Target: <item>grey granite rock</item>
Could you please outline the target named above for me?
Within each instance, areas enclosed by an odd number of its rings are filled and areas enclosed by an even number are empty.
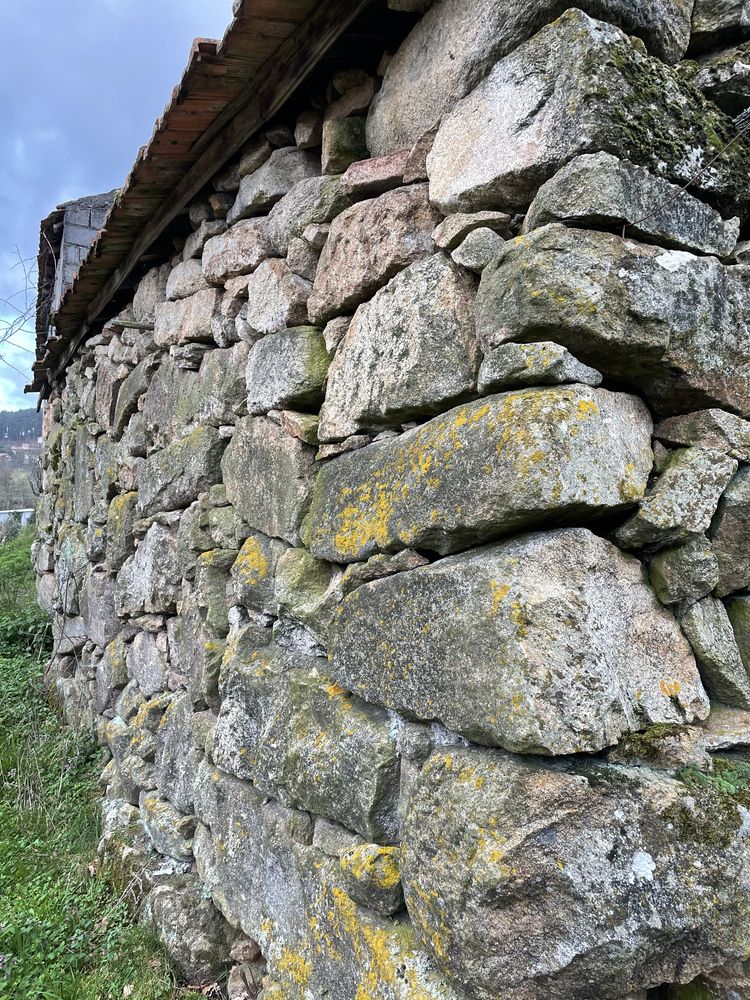
[[[409,547],[447,553],[540,523],[579,521],[601,512],[622,509],[642,498],[653,459],[650,443],[651,419],[642,403],[630,395],[577,386],[520,390],[487,398],[457,407],[394,439],[378,443],[328,462],[319,473],[304,533],[305,542],[316,556],[336,562],[351,562]]]
[[[540,28],[560,14],[562,5],[552,0],[538,0],[510,7],[496,0],[482,0],[469,4],[459,0],[438,0],[416,26],[388,65],[381,90],[375,97],[368,117],[368,142],[372,155],[380,155],[413,144],[491,71],[499,59],[516,49]],[[593,16],[621,24],[626,31],[642,38],[657,56],[669,62],[676,62],[686,50],[690,33],[691,4],[682,0],[664,0],[646,5],[629,3],[625,0],[579,0],[578,6]]]
[[[277,424],[265,417],[250,417],[240,420],[222,461],[223,480],[227,488],[227,494],[237,513],[249,526],[269,536],[280,538],[294,545],[298,540],[301,521],[308,508],[315,474],[314,451],[298,439],[286,434]]]
[[[433,414],[466,397],[474,390],[478,358],[473,316],[474,283],[440,253],[408,266],[365,304],[359,307],[332,362],[318,433],[321,442],[337,441],[358,433],[396,425],[411,417]]]
[[[323,337],[318,329],[311,327],[300,327],[265,337],[256,343],[250,352],[246,369],[247,399],[248,411],[254,415],[266,413],[271,409],[317,408],[323,400],[325,384],[330,362]]]
[[[722,602],[712,597],[707,597],[688,608],[680,620],[681,627],[691,644],[696,655],[703,679],[711,696],[728,706],[745,710],[750,709],[750,676],[743,663],[727,612]]]
[[[504,344],[489,351],[481,364],[478,379],[478,391],[483,394],[524,386],[531,386],[579,383],[596,387],[602,383],[602,377],[599,372],[581,363],[563,347],[550,341],[530,344]]]
[[[443,117],[427,161],[431,200],[445,213],[494,209],[522,211],[529,206],[541,184],[572,158],[584,153],[604,151],[625,157],[680,185],[690,182],[694,190],[707,199],[720,204],[725,215],[747,210],[747,196],[737,181],[749,163],[750,147],[744,139],[732,145],[729,154],[715,158],[736,132],[729,118],[692,88],[685,86],[679,74],[646,54],[642,46],[618,29],[572,8],[495,65],[484,80],[451,111]]]
[[[750,287],[743,267],[724,266],[715,258],[641,244],[608,233],[577,230],[552,224],[506,244],[498,257],[484,270],[477,299],[477,333],[485,349],[510,340],[523,341],[552,340],[568,348],[581,361],[608,375],[637,385],[659,417],[717,405],[750,416]]]
[[[578,760],[556,765],[475,750],[447,749],[431,757],[411,798],[405,823],[402,877],[408,910],[438,968],[480,1000],[536,1000],[540,997],[621,1000],[657,982],[687,981],[714,964],[743,955],[748,919],[746,901],[747,860],[744,807],[709,784],[683,782],[665,772]]]
[[[638,562],[584,529],[567,529],[527,535],[362,586],[345,598],[331,629],[331,669],[338,682],[368,700],[421,719],[436,719],[469,739],[522,753],[563,754],[599,750],[651,722],[689,722],[707,715],[708,703],[692,654],[673,617],[659,606]]]
[[[666,247],[726,257],[734,250],[739,234],[739,218],[724,222],[718,212],[675,185],[626,160],[622,160],[608,153],[600,152],[578,156],[564,166],[540,188],[524,220],[523,233],[554,222],[570,223],[583,228],[614,226],[624,229],[627,236],[656,242]]]

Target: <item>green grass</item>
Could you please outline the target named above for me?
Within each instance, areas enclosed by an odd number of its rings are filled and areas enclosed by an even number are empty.
[[[96,859],[98,835],[98,774],[101,769],[101,752],[92,737],[63,728],[45,699],[42,683],[43,664],[48,652],[43,620],[33,604],[33,576],[29,566],[30,530],[25,530],[20,536],[0,548],[0,996],[23,1000],[107,1000],[129,996],[133,1000],[161,1000],[188,995],[175,987],[169,963],[152,939],[131,920],[125,903],[117,899]]]

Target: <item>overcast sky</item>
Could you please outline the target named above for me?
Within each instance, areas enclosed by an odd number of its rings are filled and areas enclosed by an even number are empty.
[[[23,289],[23,272],[17,264],[16,246],[23,258],[36,258],[39,223],[59,202],[112,189],[122,183],[185,67],[193,37],[221,38],[231,18],[231,0],[0,0],[0,36],[4,40],[0,79],[0,301]],[[18,346],[0,346],[0,409],[17,409],[36,404],[36,397],[22,394],[33,358],[21,348],[33,348],[32,333],[16,338]],[[24,371],[22,375],[10,369],[7,362]]]

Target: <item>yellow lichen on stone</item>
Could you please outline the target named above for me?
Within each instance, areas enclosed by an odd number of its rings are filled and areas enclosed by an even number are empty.
[[[256,585],[267,577],[269,570],[269,562],[257,538],[249,536],[243,544],[234,563],[242,583],[249,586]]]

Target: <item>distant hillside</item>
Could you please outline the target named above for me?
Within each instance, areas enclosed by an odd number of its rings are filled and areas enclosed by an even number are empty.
[[[41,415],[34,408],[18,411],[0,411],[0,511],[9,509],[30,508],[34,506],[36,501],[36,492],[34,486],[38,473],[39,438],[41,434]]]
[[[16,411],[0,411],[0,442],[16,442],[35,441],[41,434],[42,421],[41,414],[33,408]]]

